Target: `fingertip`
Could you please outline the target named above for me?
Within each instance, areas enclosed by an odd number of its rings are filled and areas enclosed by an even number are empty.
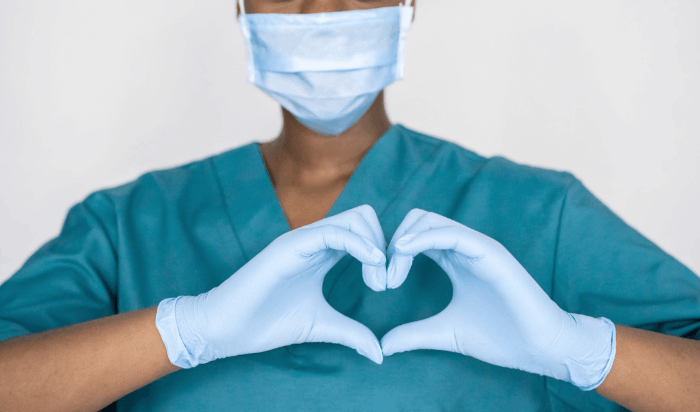
[[[383,356],[391,356],[397,353],[404,352],[408,350],[411,350],[410,346],[410,342],[407,342],[408,337],[404,335],[404,331],[400,326],[393,329],[383,336],[381,340],[381,344],[382,352]]]
[[[373,349],[374,359],[372,359],[374,362],[380,365],[383,363],[383,355],[380,343],[376,339],[373,343]]]
[[[395,289],[401,286],[406,279],[412,265],[413,257],[409,255],[393,255],[387,273],[387,288],[391,289]]]
[[[370,348],[364,347],[361,351],[359,348],[355,350],[361,355],[367,358],[373,362],[380,365],[383,361],[383,357],[382,350],[378,342],[375,337],[373,342],[370,343]]]
[[[413,350],[416,348],[415,343],[416,343],[411,333],[411,327],[412,323],[409,323],[395,327],[386,333],[381,339],[381,345],[383,356],[390,356],[397,353]]]
[[[385,291],[387,287],[387,272],[386,267],[385,265],[381,265],[376,267],[375,271],[377,283],[381,288],[380,292],[381,291]]]
[[[396,269],[396,256],[392,256],[387,269],[387,285],[388,289],[392,283],[392,278],[394,277],[394,273]]]
[[[381,365],[383,362],[383,355],[380,350],[378,353],[366,354],[359,353],[363,356],[364,356],[376,364]]]
[[[391,255],[391,254],[395,253],[395,244],[397,239],[392,238],[386,247],[386,251],[387,255]]]
[[[361,237],[362,242],[366,245],[367,249],[366,248],[367,258],[367,263],[374,265],[378,265],[384,263],[385,265],[386,258],[385,253],[378,249],[376,245],[369,240],[365,238]]]
[[[376,266],[364,264],[362,270],[363,274],[363,278],[367,286],[374,291],[379,292],[386,290],[386,283],[380,281],[381,275],[376,272],[382,268],[380,266]]]
[[[392,329],[383,336],[380,340],[380,345],[382,352],[384,356],[388,356],[391,354],[388,350],[389,346],[389,340],[388,338],[393,330],[394,329]]]
[[[391,347],[391,345],[384,341],[384,338],[381,345],[383,349],[381,349],[383,357],[387,357],[392,355],[397,352]]]
[[[374,248],[371,253],[369,257],[369,259],[372,264],[379,265],[385,265],[386,261],[386,258],[384,254],[379,249],[375,248]]]
[[[382,350],[378,343],[377,343],[375,348],[372,350],[371,354],[372,356],[368,358],[377,364],[380,365],[383,363],[383,355]]]

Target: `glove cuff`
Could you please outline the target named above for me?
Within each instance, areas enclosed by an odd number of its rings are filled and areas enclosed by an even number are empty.
[[[180,335],[176,319],[176,306],[178,301],[185,296],[181,296],[176,298],[171,298],[165,299],[159,303],[156,315],[156,325],[165,346],[169,360],[174,365],[184,369],[192,368],[197,365],[196,361],[188,351]]]
[[[579,314],[567,314],[574,319],[577,338],[571,345],[568,355],[564,357],[564,363],[569,373],[570,382],[584,391],[589,391],[595,389],[604,381],[612,367],[616,352],[616,328],[612,321],[604,317],[596,318]]]

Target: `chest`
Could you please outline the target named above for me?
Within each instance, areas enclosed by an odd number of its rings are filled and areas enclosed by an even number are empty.
[[[308,185],[303,186],[297,185],[279,185],[275,187],[275,192],[283,212],[291,230],[324,219],[342,191],[348,179],[343,179],[327,184],[314,186]]]

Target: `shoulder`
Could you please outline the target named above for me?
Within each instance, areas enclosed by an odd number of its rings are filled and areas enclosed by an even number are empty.
[[[222,158],[229,158],[244,155],[251,150],[252,143],[214,155],[172,167],[152,170],[143,173],[133,180],[116,186],[103,188],[92,192],[80,203],[86,206],[98,210],[113,209],[118,214],[139,210],[143,213],[155,213],[165,207],[191,208],[200,203],[212,202],[214,198],[218,198],[220,189],[215,162]]]
[[[399,125],[401,131],[407,143],[422,153],[426,162],[434,163],[436,167],[456,177],[462,174],[469,174],[471,183],[486,183],[495,186],[501,190],[514,190],[533,189],[566,192],[570,186],[579,181],[574,174],[565,170],[558,170],[521,163],[500,155],[488,157],[450,141],[415,131]]]

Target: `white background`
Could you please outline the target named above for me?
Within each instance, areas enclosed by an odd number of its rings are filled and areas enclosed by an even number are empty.
[[[556,0],[418,0],[416,19],[408,37],[405,77],[386,92],[391,121],[457,143],[484,156],[502,155],[516,162],[574,173],[597,196],[628,223],[694,271],[700,274],[700,71],[700,1],[590,0],[581,3]],[[39,246],[58,234],[69,207],[97,189],[123,184],[152,169],[172,167],[255,141],[265,141],[276,135],[282,123],[279,108],[269,97],[246,82],[244,45],[235,16],[235,1],[153,0],[0,0],[0,283],[12,275]]]

